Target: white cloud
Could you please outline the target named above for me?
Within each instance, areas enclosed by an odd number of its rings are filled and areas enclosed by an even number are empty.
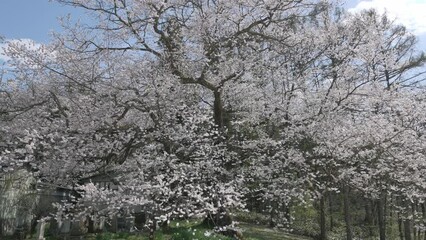
[[[353,8],[349,9],[350,12],[357,12],[366,9],[375,8],[381,13],[386,11],[391,18],[395,18],[397,22],[404,25],[415,34],[418,35],[426,34],[426,0],[372,0],[368,1],[361,1]]]
[[[7,44],[3,42],[0,42],[0,63],[5,62],[9,59],[5,54],[4,52],[4,48],[5,48]]]
[[[19,44],[20,46],[24,46],[29,49],[33,50],[37,50],[41,48],[42,45],[38,43],[31,39],[6,39],[0,42],[0,61],[6,62],[11,59],[9,58],[11,57],[7,56],[5,52],[9,45],[12,44],[12,45]]]

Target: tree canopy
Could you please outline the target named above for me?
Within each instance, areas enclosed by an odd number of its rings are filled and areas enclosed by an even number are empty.
[[[25,168],[42,182],[79,190],[81,196],[77,202],[64,205],[59,213],[81,214],[96,211],[114,212],[121,208],[141,207],[150,212],[153,222],[166,222],[176,218],[194,216],[205,217],[245,207],[247,198],[253,194],[270,203],[271,213],[284,211],[290,204],[321,200],[329,192],[355,191],[360,196],[376,201],[392,195],[404,200],[394,204],[406,207],[405,201],[424,203],[426,198],[425,122],[426,106],[424,87],[424,54],[415,50],[416,37],[387,17],[372,10],[354,14],[343,12],[337,3],[328,1],[294,0],[279,1],[253,0],[226,1],[218,0],[56,0],[61,3],[85,9],[93,20],[91,25],[64,23],[64,33],[56,33],[49,44],[35,47],[13,42],[5,50],[10,57],[12,78],[0,81],[0,166],[3,173]],[[113,175],[119,189],[106,189],[83,181],[97,174]]]

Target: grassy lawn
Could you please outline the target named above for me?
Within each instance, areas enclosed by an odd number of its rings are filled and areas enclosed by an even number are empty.
[[[243,230],[243,235],[246,240],[306,240],[311,239],[311,238],[300,236],[295,235],[282,231],[269,228],[257,225],[242,223],[238,226]]]
[[[231,240],[232,238],[217,234],[199,224],[189,224],[182,226],[176,226],[175,222],[168,231],[158,231],[156,234],[156,239],[161,240]],[[258,225],[242,223],[238,226],[242,231],[245,240],[308,240],[312,238],[309,238],[295,235],[282,231],[272,229]],[[99,235],[92,235],[84,238],[90,240],[146,240],[149,238],[144,234],[137,235],[126,233],[104,233]]]
[[[155,239],[158,240],[232,240],[232,239],[223,235],[214,233],[212,230],[203,225],[198,221],[181,221],[177,222],[171,222],[169,229],[160,231],[160,230],[155,233]],[[102,233],[102,234],[86,236],[85,240],[86,239],[91,240],[148,240],[148,236],[147,233],[132,234],[130,233],[123,232],[121,233]]]

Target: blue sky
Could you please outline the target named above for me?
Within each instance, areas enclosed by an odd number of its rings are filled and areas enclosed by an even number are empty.
[[[52,31],[59,31],[61,28],[58,19],[59,16],[63,16],[70,14],[73,16],[82,16],[82,11],[77,9],[46,0],[1,0],[0,5],[0,35],[8,39],[30,39],[40,43],[47,43],[49,40],[49,33]]]
[[[59,4],[55,2],[49,2],[49,0],[1,0],[0,7],[0,35],[8,39],[31,39],[37,43],[45,43],[49,42],[49,33],[53,31],[60,31],[61,29],[58,19],[58,17],[70,14],[74,18],[84,17],[83,11]],[[380,10],[386,8],[389,15],[399,18],[401,23],[409,26],[407,27],[419,36],[420,40],[419,48],[426,51],[426,0],[348,0],[345,5],[353,11],[358,11],[362,9],[373,7]],[[0,51],[0,62],[1,60],[1,49]]]

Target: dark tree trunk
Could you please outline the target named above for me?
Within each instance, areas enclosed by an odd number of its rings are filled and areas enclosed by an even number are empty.
[[[371,211],[372,213],[371,208],[370,201],[366,201],[365,208],[365,216],[364,220],[365,224],[370,225],[372,224],[372,218]]]
[[[405,240],[412,240],[411,235],[411,221],[409,219],[405,219],[404,222],[404,230]]]
[[[329,213],[330,227],[330,231],[333,231],[334,224],[333,215],[333,209],[332,207],[333,203],[332,199],[333,200],[332,192],[330,191],[328,195],[329,197]]]
[[[387,220],[388,206],[387,195],[385,194],[383,194],[383,216],[384,228],[386,229]]]
[[[371,204],[372,210],[371,208],[372,224],[374,226],[376,226],[378,222],[378,201],[371,200]]]
[[[289,227],[291,223],[291,207],[289,202],[286,206],[285,204],[285,208],[284,210],[286,222]]]
[[[221,131],[222,130],[223,130],[224,125],[223,106],[223,105],[221,97],[221,93],[219,90],[215,90],[217,91],[214,91],[214,119],[215,123]]]
[[[426,222],[426,202],[425,202],[421,204],[422,212],[423,220],[425,224]],[[424,232],[424,240],[426,240],[426,229]]]
[[[412,217],[413,221],[412,219],[413,224],[412,228],[413,234],[413,239],[417,239],[417,233],[416,229],[414,225],[416,219],[414,218],[416,218],[416,214],[417,210],[416,209],[417,203],[415,202],[413,203],[412,204]]]
[[[319,208],[320,212],[320,240],[326,240],[327,238],[326,228],[326,224],[325,201],[325,194],[322,194],[321,198],[320,196],[320,204]]]
[[[161,225],[161,230],[164,232],[170,230],[170,226],[168,222],[170,221],[163,221],[162,223],[161,221],[160,227]]]
[[[350,209],[349,194],[349,190],[350,192],[349,186],[344,186],[344,193],[343,191],[344,197],[344,216],[346,227],[346,239],[348,240],[352,240],[353,236],[352,231],[351,219],[350,214]]]
[[[135,213],[135,221],[134,219],[135,223],[135,227],[139,230],[142,230],[144,227],[146,223],[147,214],[143,211]]]
[[[276,201],[272,200],[270,204],[271,209],[270,210],[270,214],[269,227],[274,228],[272,227],[276,227],[276,223],[277,213]]]
[[[391,194],[389,198],[387,205],[388,203],[388,216],[390,220],[389,222],[388,220],[389,228],[393,230],[394,228],[395,221],[394,220],[394,213],[395,213],[394,209],[393,205],[394,206],[393,202],[396,200],[394,198]],[[393,235],[393,231],[392,232]]]
[[[374,216],[372,208],[372,204],[370,199],[367,199],[366,203],[365,201],[365,216],[364,221],[367,226],[367,227],[369,231],[369,235],[372,236],[373,234],[373,228],[374,230],[373,223],[373,216]]]
[[[384,215],[385,214],[384,211],[385,199],[384,194],[381,194],[380,199],[377,201],[378,205],[378,220],[379,230],[380,240],[386,240],[386,225]]]
[[[233,220],[230,214],[223,208],[221,208],[218,213],[214,214],[209,214],[203,221],[203,225],[210,227],[225,227],[231,225],[233,222]]]
[[[149,229],[150,231],[149,236],[149,240],[155,240],[155,232],[157,227],[157,223],[155,219],[156,218],[152,218],[152,222]]]
[[[400,240],[404,240],[403,230],[402,225],[402,218],[401,220],[400,215],[398,212],[398,227]]]
[[[87,217],[88,225],[88,233],[94,233],[96,232],[94,219],[91,219],[93,218],[89,216]]]

